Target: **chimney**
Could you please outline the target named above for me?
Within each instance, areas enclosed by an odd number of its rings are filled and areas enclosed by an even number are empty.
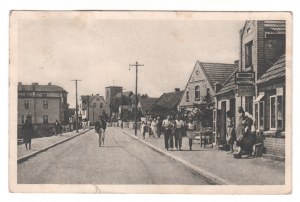
[[[235,60],[234,63],[235,67],[238,68],[239,68],[239,60]]]
[[[50,83],[49,81],[48,85],[52,85],[51,81]]]
[[[22,85],[22,82],[18,82],[18,85]]]
[[[98,96],[99,96],[99,94],[95,94]]]
[[[175,88],[175,92],[179,92],[180,90],[180,88]]]
[[[221,87],[221,84],[217,82],[214,84],[214,90],[216,94],[220,89]]]

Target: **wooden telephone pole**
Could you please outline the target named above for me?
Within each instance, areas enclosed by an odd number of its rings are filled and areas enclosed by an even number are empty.
[[[76,95],[76,133],[78,133],[78,106],[77,91],[77,82],[82,80],[74,79],[76,80],[71,80],[74,81],[75,81]]]
[[[137,99],[138,101],[137,97],[137,93],[138,81],[138,67],[140,66],[144,66],[143,64],[139,64],[137,61],[135,64],[130,64],[129,67],[130,65],[129,69],[129,71],[131,66],[137,67],[136,68],[136,79],[135,94],[135,136],[137,136]]]

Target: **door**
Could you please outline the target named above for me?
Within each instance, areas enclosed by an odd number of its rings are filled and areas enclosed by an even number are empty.
[[[226,142],[226,101],[222,101],[221,104],[221,116],[220,114],[221,118],[220,116],[221,125],[220,138],[221,143],[220,141],[221,145],[222,144]]]

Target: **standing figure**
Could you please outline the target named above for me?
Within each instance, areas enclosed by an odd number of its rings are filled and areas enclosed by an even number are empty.
[[[148,124],[147,125],[148,135],[149,133],[149,138],[152,137],[152,133],[153,135],[151,127],[152,121],[152,120],[150,117]]]
[[[160,118],[161,117],[157,117],[157,138],[160,138],[162,131],[162,122]]]
[[[106,131],[107,124],[106,120],[102,118],[102,124],[101,122],[102,130],[102,137],[101,138],[103,146],[104,146],[104,143]]]
[[[156,118],[154,118],[151,124],[151,128],[153,136],[156,137],[157,137],[157,133],[158,127],[157,126],[158,124]]]
[[[192,150],[192,147],[193,139],[195,139],[196,135],[196,127],[195,123],[191,117],[188,121],[187,126],[187,136],[189,139],[189,149]]]
[[[31,119],[29,118],[27,118],[22,128],[23,136],[23,141],[25,144],[26,150],[31,150],[31,139],[33,135],[34,131],[33,126],[31,122]]]
[[[141,128],[141,132],[143,136],[143,139],[145,139],[146,127],[147,127],[145,122],[143,121],[142,120]]]
[[[174,123],[175,125],[175,134],[174,132],[175,140],[175,146],[177,150],[181,150],[182,144],[182,139],[184,126],[184,122],[180,119],[180,116],[177,116],[177,118]]]
[[[60,124],[57,119],[55,122],[55,135],[61,134],[60,133]]]
[[[227,143],[230,147],[230,151],[229,154],[234,152],[233,147],[234,143],[236,140],[235,128],[234,127],[233,115],[231,111],[227,111],[226,114],[227,118],[226,119],[226,124],[227,128],[226,139]]]
[[[99,116],[99,120],[95,123],[95,131],[97,132],[99,139],[99,147],[101,147],[102,143],[103,128],[102,123],[102,118],[103,117]]]
[[[164,135],[165,149],[169,150],[168,149],[170,148],[173,149],[173,144],[172,127],[173,127],[171,117],[169,116],[168,115],[167,119],[163,120],[162,125],[162,126],[164,129]],[[171,139],[172,137],[172,141],[170,141]]]

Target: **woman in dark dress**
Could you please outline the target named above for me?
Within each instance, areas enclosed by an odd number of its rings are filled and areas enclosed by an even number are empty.
[[[33,127],[32,123],[31,123],[30,119],[26,119],[26,120],[23,126],[23,141],[25,144],[26,150],[28,150],[28,147],[30,151],[31,149],[31,139],[33,135],[34,130]]]

